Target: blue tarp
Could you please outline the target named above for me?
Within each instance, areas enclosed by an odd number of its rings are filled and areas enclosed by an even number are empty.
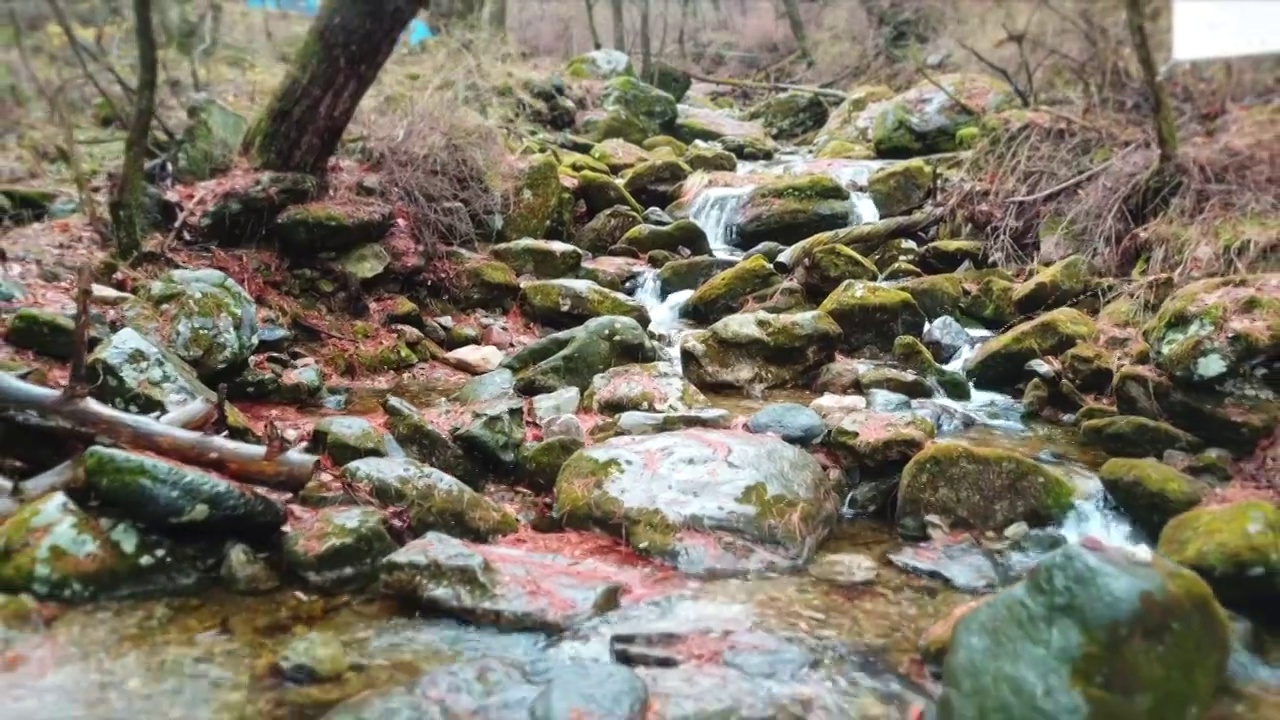
[[[268,9],[313,16],[318,13],[321,0],[246,0],[246,5],[253,9]],[[411,23],[403,38],[410,47],[414,47],[431,38],[435,35],[423,20],[416,18]]]

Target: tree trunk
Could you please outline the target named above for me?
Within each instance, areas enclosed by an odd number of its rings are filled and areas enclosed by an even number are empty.
[[[396,46],[398,39],[420,8],[420,0],[326,0],[312,25],[290,71],[263,112],[255,120],[245,137],[243,150],[257,168],[272,170],[323,173],[359,103]]]
[[[595,0],[585,0],[585,4],[589,28],[591,35],[594,50],[600,50],[603,46],[599,31],[595,20],[594,11]]]
[[[652,56],[652,42],[650,25],[651,15],[651,0],[641,0],[640,34],[641,54],[641,76],[649,83],[654,82]]]
[[[507,0],[487,0],[485,7],[487,25],[491,31],[501,35],[506,33],[507,19]]]
[[[144,169],[151,125],[154,113],[157,76],[157,54],[152,22],[150,0],[134,0],[135,26],[139,58],[138,79],[134,99],[132,116],[126,142],[124,163],[112,206],[112,217],[116,246],[116,254],[123,259],[130,259],[139,252],[148,226],[146,205]]]
[[[1178,140],[1175,120],[1170,102],[1163,83],[1159,79],[1156,64],[1149,44],[1145,26],[1143,0],[1126,0],[1126,14],[1128,29],[1143,74],[1144,80],[1153,103],[1153,122],[1159,153],[1159,162],[1161,166],[1171,166],[1176,160],[1178,149]]]
[[[623,0],[610,0],[613,31],[613,44],[615,49],[626,52],[624,13],[624,5]]]
[[[804,27],[797,0],[783,0],[783,5],[792,34],[797,43],[801,55],[807,64],[812,64],[813,60],[809,47],[809,43],[806,31]]]

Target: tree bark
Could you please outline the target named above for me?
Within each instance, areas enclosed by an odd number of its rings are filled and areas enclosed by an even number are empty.
[[[792,33],[802,57],[808,64],[812,64],[813,58],[810,51],[808,38],[798,6],[797,0],[783,0],[784,9]]]
[[[621,51],[626,51],[624,8],[623,0],[610,0],[611,15],[612,19],[613,42],[614,48]]]
[[[256,118],[245,137],[243,150],[256,168],[322,174],[362,98],[396,46],[399,37],[422,5],[418,0],[327,0],[313,23],[289,73],[261,115]]]
[[[585,4],[588,24],[594,50],[600,50],[603,46],[599,31],[595,20],[594,11],[595,0],[584,0]]]
[[[130,259],[139,252],[148,226],[145,193],[144,169],[152,119],[154,115],[157,74],[157,53],[152,21],[150,0],[134,0],[135,28],[139,59],[138,80],[134,99],[132,116],[127,137],[122,172],[111,204],[116,253],[121,259]]]
[[[640,31],[641,57],[641,77],[651,84],[654,80],[652,58],[652,41],[650,24],[651,18],[651,0],[640,0],[641,4]]]
[[[59,391],[29,384],[11,375],[0,373],[0,406],[24,413],[54,418],[75,430],[109,440],[122,446],[156,453],[177,461],[215,470],[246,483],[295,492],[309,481],[319,460],[316,456],[293,451],[269,458],[269,448],[166,425],[150,418],[120,411],[89,398],[67,401]]]
[[[1156,65],[1147,37],[1144,16],[1144,3],[1140,0],[1126,0],[1126,16],[1128,29],[1142,72],[1145,84],[1151,96],[1153,105],[1153,122],[1159,153],[1159,162],[1161,166],[1170,167],[1176,160],[1178,149],[1178,140],[1175,120],[1170,102],[1163,83],[1159,79]]]

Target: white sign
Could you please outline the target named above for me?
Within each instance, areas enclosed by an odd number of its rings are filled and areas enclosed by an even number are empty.
[[[1280,53],[1280,0],[1172,0],[1172,25],[1173,29],[1172,58],[1175,62],[1238,57]]]

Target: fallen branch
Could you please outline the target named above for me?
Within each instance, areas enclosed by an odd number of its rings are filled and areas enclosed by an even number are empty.
[[[1045,199],[1076,186],[1099,174],[1112,165],[1115,161],[1107,161],[1064,182],[1033,195],[1012,197],[1006,200],[1007,203],[1021,203],[1032,202]]]
[[[36,499],[50,493],[65,489],[73,484],[77,478],[78,457],[62,463],[44,472],[22,481],[16,488],[15,495],[24,500]],[[212,419],[215,412],[214,406],[205,400],[197,399],[180,408],[160,417],[157,422],[167,426],[191,429],[202,427]]]
[[[927,70],[922,63],[917,63],[916,69],[926,81],[939,90],[951,100],[969,114],[975,117],[982,117],[984,113],[981,112],[965,102],[931,75]]]
[[[691,79],[708,83],[748,89],[780,90],[809,93],[844,100],[848,98],[847,93],[827,88],[782,83],[761,82],[746,80],[736,80],[712,77],[684,71]]]
[[[269,459],[267,448],[181,428],[170,427],[153,419],[120,411],[89,398],[66,401],[59,391],[32,385],[7,374],[0,374],[0,405],[16,410],[51,416],[82,431],[106,438],[122,446],[153,452],[178,461],[216,470],[243,482],[288,491],[300,490],[310,479],[319,459],[313,455],[292,451]]]

